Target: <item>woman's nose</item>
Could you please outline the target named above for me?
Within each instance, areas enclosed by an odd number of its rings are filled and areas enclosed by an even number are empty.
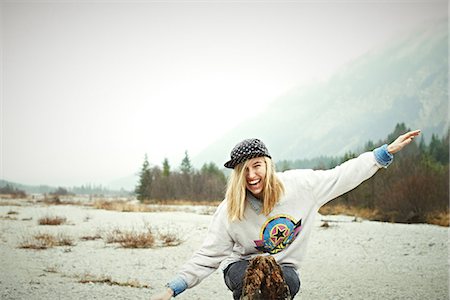
[[[255,175],[255,171],[250,168],[249,169],[247,173],[247,178],[251,178],[250,179],[254,177]]]

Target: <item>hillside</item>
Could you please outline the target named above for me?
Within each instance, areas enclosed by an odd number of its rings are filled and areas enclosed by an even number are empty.
[[[398,38],[384,47],[366,54],[340,70],[327,81],[306,87],[299,87],[274,100],[265,112],[240,124],[192,159],[195,165],[211,160],[221,166],[227,158],[230,150],[241,138],[258,137],[264,140],[276,160],[312,158],[321,155],[341,155],[350,150],[355,151],[369,140],[377,141],[386,137],[395,127],[397,123],[404,122],[409,128],[421,128],[425,138],[429,139],[433,133],[443,136],[448,126],[448,24],[446,19],[439,22],[431,23],[408,35]]]

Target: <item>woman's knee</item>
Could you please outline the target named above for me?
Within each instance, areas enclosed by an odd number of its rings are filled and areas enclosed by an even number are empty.
[[[247,269],[248,265],[248,261],[244,260],[230,264],[224,271],[224,279],[225,283],[230,290],[234,292],[238,292],[238,293],[243,290],[242,289],[245,273]]]
[[[288,266],[282,266],[283,276],[285,281],[289,288],[290,293],[292,298],[299,292],[301,283],[297,272],[295,268]]]

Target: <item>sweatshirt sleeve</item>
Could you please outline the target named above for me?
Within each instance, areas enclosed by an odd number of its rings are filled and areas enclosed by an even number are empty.
[[[178,280],[182,279],[186,284],[185,288],[189,288],[193,287],[215,271],[219,267],[221,262],[231,254],[234,244],[232,239],[228,232],[228,221],[227,216],[226,201],[223,201],[219,206],[214,215],[207,234],[202,245],[193,255],[188,262],[183,265],[174,280]],[[178,292],[180,293],[185,289],[182,289]]]
[[[311,171],[308,182],[319,207],[341,195],[355,188],[364,181],[368,179],[376,173],[383,165],[380,164],[375,156],[374,152],[366,152],[355,158],[351,159],[332,169],[328,170],[323,170]]]

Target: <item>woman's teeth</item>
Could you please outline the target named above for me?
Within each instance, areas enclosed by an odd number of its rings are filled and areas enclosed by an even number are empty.
[[[248,182],[250,186],[251,185],[255,185],[259,183],[260,182],[259,178],[258,180],[256,180]]]

